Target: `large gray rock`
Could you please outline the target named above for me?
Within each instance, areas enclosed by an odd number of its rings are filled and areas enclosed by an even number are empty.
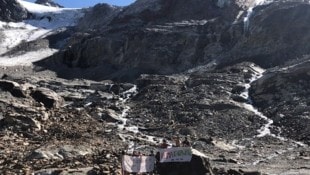
[[[48,145],[35,150],[27,157],[30,159],[63,159],[74,158],[79,156],[83,156],[89,154],[93,153],[92,152],[91,148],[87,147],[84,145],[61,145],[63,146]]]
[[[6,116],[4,119],[0,120],[1,122],[1,127],[12,127],[16,129],[21,129],[25,130],[30,129],[37,131],[40,131],[42,127],[40,122],[33,118],[27,116],[19,115],[13,115],[9,116]]]
[[[38,88],[32,91],[31,95],[37,102],[41,102],[43,103],[45,107],[50,108],[60,108],[64,103],[64,101],[62,97],[60,96],[55,92],[49,89],[45,88]]]
[[[174,163],[163,163],[158,165],[157,169],[159,173],[159,174],[164,175],[203,175],[208,174],[213,175],[213,173],[211,165],[209,160],[208,157],[196,150],[193,150],[193,154],[192,158],[190,162]]]
[[[22,7],[21,6],[16,0],[0,0],[0,21],[7,21],[5,22],[14,21],[12,22],[20,21],[26,18],[27,18],[28,12]]]
[[[10,92],[13,96],[18,97],[20,97],[25,98],[27,94],[26,93],[25,89],[23,89],[19,83],[13,81],[7,80],[0,80],[0,89],[6,91]]]

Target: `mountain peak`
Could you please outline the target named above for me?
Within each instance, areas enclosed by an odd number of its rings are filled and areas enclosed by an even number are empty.
[[[57,3],[56,3],[52,0],[37,0],[35,3],[43,5],[52,7],[56,7],[63,8],[63,6]]]

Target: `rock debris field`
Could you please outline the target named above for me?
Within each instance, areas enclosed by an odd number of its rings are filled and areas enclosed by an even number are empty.
[[[155,150],[163,137],[173,144],[172,137],[177,135],[183,137],[188,136],[194,148],[206,154],[214,174],[228,174],[232,172],[243,174],[254,172],[259,173],[281,174],[285,172],[289,174],[307,174],[309,170],[309,148],[306,140],[283,136],[280,130],[287,126],[268,125],[270,132],[261,137],[262,128],[267,125],[268,121],[246,107],[250,103],[242,93],[246,91],[246,85],[252,77],[259,74],[259,68],[250,62],[241,64],[212,72],[199,69],[184,73],[167,76],[153,75],[142,75],[134,84],[128,83],[118,83],[111,81],[93,81],[80,79],[68,80],[57,78],[52,72],[46,71],[37,72],[28,67],[16,67],[2,68],[2,77],[0,81],[0,148],[0,170],[1,174],[53,173],[66,174],[90,173],[97,174],[121,174],[121,152],[134,144],[139,145],[141,151]]]

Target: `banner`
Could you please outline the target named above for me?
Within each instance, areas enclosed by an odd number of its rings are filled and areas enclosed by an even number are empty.
[[[142,173],[151,172],[154,170],[155,158],[154,156],[137,156],[137,157],[125,155],[123,157],[122,164],[123,170],[127,172],[134,173]]]
[[[192,157],[192,152],[191,147],[173,147],[171,148],[158,150],[160,151],[160,161],[161,163],[168,162],[190,162]]]

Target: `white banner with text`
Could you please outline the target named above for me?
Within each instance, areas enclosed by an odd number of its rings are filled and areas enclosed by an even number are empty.
[[[136,156],[138,157],[125,155],[123,157],[122,166],[124,171],[132,173],[140,173],[151,172],[154,170],[155,158],[154,156]]]
[[[192,157],[192,152],[191,147],[171,147],[173,148],[162,149],[158,150],[160,151],[160,161],[161,163],[168,162],[190,162]]]

